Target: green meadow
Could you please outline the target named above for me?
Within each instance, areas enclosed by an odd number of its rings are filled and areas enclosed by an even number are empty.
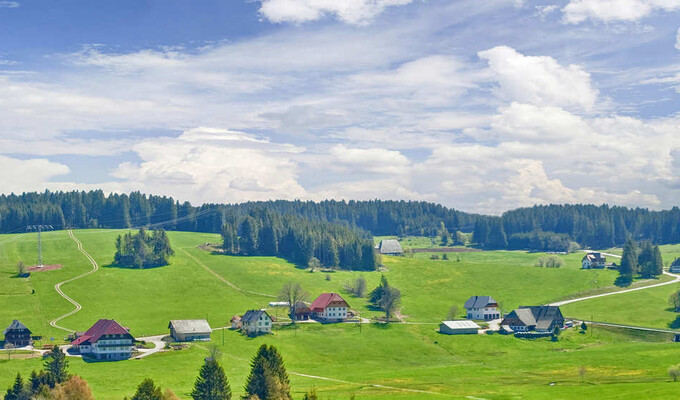
[[[569,398],[592,395],[602,398],[641,397],[670,398],[680,387],[669,380],[665,369],[680,362],[680,347],[665,337],[633,335],[597,328],[586,336],[570,329],[558,340],[521,340],[501,335],[446,336],[436,333],[437,325],[454,304],[463,312],[463,303],[470,295],[493,295],[506,311],[520,305],[543,304],[582,293],[609,290],[617,274],[613,270],[580,270],[580,254],[561,256],[567,264],[558,270],[534,267],[536,259],[546,254],[503,251],[462,253],[447,260],[430,260],[427,253],[409,257],[384,257],[382,272],[320,271],[312,273],[278,258],[225,256],[198,249],[201,244],[219,242],[218,234],[168,232],[176,254],[168,266],[144,270],[112,267],[115,237],[122,231],[100,230],[73,231],[101,267],[97,272],[61,286],[63,291],[82,305],[82,311],[60,321],[60,325],[82,332],[100,318],[114,318],[138,336],[166,333],[169,319],[207,318],[213,327],[225,326],[232,315],[267,306],[285,282],[298,281],[313,297],[328,290],[341,293],[364,318],[378,315],[363,298],[354,298],[343,291],[344,284],[361,276],[367,280],[369,289],[378,284],[381,272],[403,293],[401,312],[405,324],[339,324],[333,325],[299,324],[298,329],[280,328],[273,335],[251,339],[229,330],[213,332],[213,342],[223,350],[223,363],[235,393],[240,395],[254,351],[262,342],[276,345],[285,357],[296,399],[315,386],[323,398],[344,399],[355,393],[358,399],[426,398]],[[60,270],[31,273],[30,278],[15,278],[17,260],[32,264],[35,259],[35,235],[0,235],[0,326],[18,318],[37,334],[58,340],[67,333],[50,327],[48,322],[74,308],[54,291],[54,284],[91,270],[91,265],[64,231],[44,233],[45,263],[63,265]],[[88,364],[77,358],[70,359],[71,371],[88,379],[98,399],[119,399],[132,394],[137,383],[149,376],[186,399],[207,350],[207,344],[194,344],[188,349],[153,355],[143,360]],[[627,302],[627,312],[602,306],[603,319],[613,322],[634,323],[637,314],[649,319],[648,326],[660,326],[675,313],[653,318],[647,308],[665,310],[668,287],[612,296],[565,306],[567,316],[584,314],[578,307],[602,300]],[[41,367],[40,359],[6,361],[0,353],[0,391],[10,384],[16,372],[26,373]],[[270,310],[271,314],[281,317],[284,310]]]

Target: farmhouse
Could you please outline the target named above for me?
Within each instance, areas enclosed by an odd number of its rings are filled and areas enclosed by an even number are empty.
[[[529,307],[520,307],[507,315],[501,323],[501,328],[507,332],[527,332],[531,331],[542,332],[551,332],[556,325],[561,328],[564,324],[564,318],[558,306],[531,306]]]
[[[23,324],[19,320],[15,320],[4,330],[5,342],[7,344],[11,344],[17,347],[23,347],[28,346],[32,344],[31,334],[32,332]]]
[[[173,339],[178,342],[193,341],[197,340],[209,342],[212,330],[207,321],[203,319],[195,319],[193,320],[171,320],[168,326],[170,330],[170,334]]]
[[[439,333],[452,335],[457,334],[477,334],[481,326],[472,321],[464,320],[462,321],[444,321],[440,324]]]
[[[590,252],[585,255],[582,259],[582,269],[602,269],[607,265],[605,256],[598,252]]]
[[[467,319],[478,320],[491,320],[500,318],[500,314],[498,302],[490,296],[472,296],[466,301],[464,306],[467,313]]]
[[[231,329],[232,329],[236,330],[241,328],[241,318],[239,315],[235,315],[230,319]]]
[[[298,321],[305,321],[311,319],[312,312],[308,304],[304,302],[299,302],[295,304],[292,310],[293,315],[290,315],[291,319]]]
[[[676,258],[670,266],[669,268],[669,272],[674,273],[680,273],[680,258]]]
[[[127,359],[131,357],[134,342],[134,338],[129,331],[114,320],[100,319],[87,331],[74,340],[71,344],[73,349],[83,355],[86,355],[99,360],[118,360]]]
[[[241,328],[244,333],[248,335],[253,335],[267,333],[271,333],[271,329],[273,320],[264,310],[248,310],[241,318]]]
[[[346,320],[347,318],[349,307],[348,303],[337,293],[323,293],[313,301],[310,307],[312,315],[315,319],[330,322],[337,322]]]
[[[398,256],[403,255],[403,250],[400,244],[397,240],[393,239],[387,239],[381,241],[378,247],[379,253],[383,255],[393,255]]]

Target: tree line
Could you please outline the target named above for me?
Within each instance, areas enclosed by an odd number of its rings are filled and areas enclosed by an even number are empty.
[[[48,224],[56,227],[91,228],[124,228],[159,225],[168,230],[175,230],[220,233],[225,221],[233,221],[265,210],[273,214],[289,215],[313,222],[326,222],[377,235],[447,237],[447,243],[461,237],[461,233],[473,233],[473,242],[485,248],[567,251],[578,245],[593,248],[605,248],[624,244],[629,237],[639,241],[648,240],[655,244],[680,243],[680,209],[676,207],[663,211],[603,205],[539,205],[507,211],[500,216],[490,216],[467,213],[432,203],[411,201],[287,201],[283,200],[234,204],[208,204],[194,206],[187,202],[181,203],[170,197],[147,195],[137,192],[105,195],[101,190],[89,191],[26,193],[19,195],[0,195],[0,233],[22,232],[27,225]]]

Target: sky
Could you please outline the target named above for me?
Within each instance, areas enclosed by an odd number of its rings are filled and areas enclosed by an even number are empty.
[[[231,203],[271,199],[398,199],[431,201],[465,211],[495,214],[518,207],[555,203],[589,203],[667,209],[677,205],[680,194],[680,0],[191,0],[62,0],[0,1],[0,193],[51,190],[91,190],[170,195],[182,201]]]

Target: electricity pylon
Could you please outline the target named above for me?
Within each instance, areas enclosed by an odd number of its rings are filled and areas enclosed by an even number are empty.
[[[37,231],[38,235],[38,242],[37,251],[38,263],[37,267],[41,269],[43,265],[42,252],[42,245],[41,234],[43,230],[50,230],[54,228],[50,225],[31,225],[27,227],[27,231]]]

